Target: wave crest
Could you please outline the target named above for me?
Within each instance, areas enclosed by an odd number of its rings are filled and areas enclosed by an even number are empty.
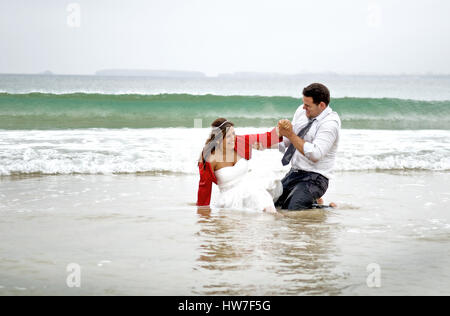
[[[141,95],[133,94],[118,95],[77,93],[67,94],[58,94],[38,93],[18,94],[0,93],[0,129],[13,130],[22,130],[38,129],[42,130],[57,129],[106,128],[145,128],[194,127],[194,121],[201,119],[205,128],[218,117],[226,117],[240,127],[273,127],[280,118],[291,118],[301,101],[291,97],[235,96],[176,94]],[[441,129],[446,130],[450,129],[450,101],[422,101],[395,99],[337,98],[332,100],[331,106],[341,117],[343,128],[350,129],[387,129],[396,130]]]

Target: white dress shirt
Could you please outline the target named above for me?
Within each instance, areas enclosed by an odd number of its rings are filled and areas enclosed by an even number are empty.
[[[292,169],[296,170],[300,170],[318,173],[329,179],[333,177],[332,176],[339,140],[341,126],[341,122],[338,114],[332,110],[329,105],[320,115],[316,117],[310,129],[303,139],[305,140],[304,149],[305,156],[297,150],[292,158],[291,163]],[[309,120],[302,105],[297,110],[294,116],[292,123],[295,134],[297,134],[308,124]],[[284,137],[282,142],[279,145],[279,149],[283,154],[291,143],[288,138]]]

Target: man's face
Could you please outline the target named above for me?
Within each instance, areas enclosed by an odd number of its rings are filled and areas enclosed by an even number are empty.
[[[311,97],[305,97],[304,95],[303,100],[304,108],[306,111],[306,116],[310,119],[315,118],[321,114],[322,112],[326,107],[325,103],[323,102],[322,102],[318,105],[314,104],[313,98]]]

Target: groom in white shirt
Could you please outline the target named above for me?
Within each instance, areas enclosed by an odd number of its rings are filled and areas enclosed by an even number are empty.
[[[291,164],[291,170],[282,181],[283,187],[283,194],[275,204],[286,210],[299,210],[312,208],[318,199],[324,195],[328,188],[328,183],[333,171],[339,140],[341,122],[338,114],[330,108],[330,93],[327,87],[319,83],[315,83],[310,85],[303,90],[303,105],[298,108],[294,116],[292,123],[287,120],[281,120],[278,125],[280,133],[283,139],[279,146],[280,151],[284,154],[282,161],[283,165]]]

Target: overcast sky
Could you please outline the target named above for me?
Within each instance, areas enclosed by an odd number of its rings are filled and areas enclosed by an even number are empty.
[[[444,0],[279,0],[90,0],[70,1],[58,0],[0,0],[0,73],[33,73],[48,70],[63,74],[91,74],[100,69],[111,68],[185,70],[201,71],[209,75],[241,71],[292,73],[307,72],[369,73],[450,73],[450,0]]]

